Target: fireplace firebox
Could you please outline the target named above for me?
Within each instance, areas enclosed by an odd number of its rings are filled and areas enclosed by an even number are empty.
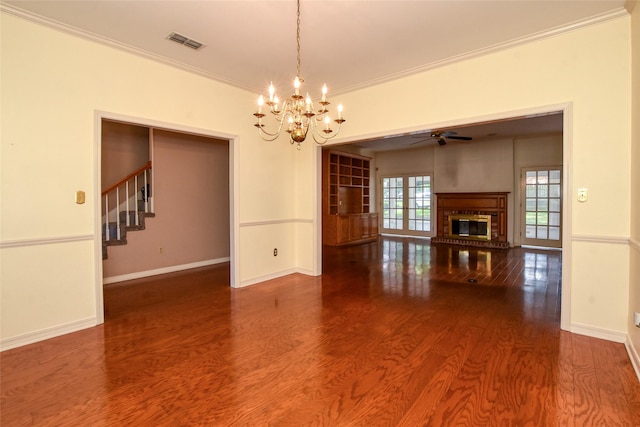
[[[491,240],[491,215],[452,214],[448,217],[449,225],[449,237],[454,238],[464,238],[489,241],[487,240]]]

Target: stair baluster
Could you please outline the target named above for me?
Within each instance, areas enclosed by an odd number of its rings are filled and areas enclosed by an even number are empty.
[[[129,181],[126,181],[125,186],[126,209],[127,215],[126,214],[125,224],[127,227],[131,225],[130,222],[130,216],[129,214],[130,210],[129,201],[130,197],[129,196]]]
[[[135,207],[135,211],[134,215],[135,221],[135,225],[138,226],[139,224],[139,216],[138,195],[138,176],[134,176],[134,187],[136,190],[135,203],[134,201]]]
[[[116,235],[117,240],[121,240],[120,214],[120,202],[119,191],[119,187],[116,187]]]
[[[107,257],[107,246],[126,244],[126,232],[145,229],[145,218],[155,216],[153,209],[153,200],[150,199],[152,178],[151,161],[144,166],[135,171],[102,192],[104,212],[102,224],[104,229],[103,246],[103,260]],[[123,186],[125,201],[121,200],[120,193]],[[111,209],[110,196],[113,201],[115,197],[115,206]],[[111,222],[114,213],[116,217],[115,222]],[[140,180],[144,182],[143,186],[139,187]],[[145,175],[143,179],[139,179],[141,174]],[[130,185],[133,185],[133,191],[131,191]],[[131,197],[135,198],[131,204]],[[142,199],[138,198],[141,193]],[[134,210],[130,209],[133,204]]]
[[[109,198],[108,194],[109,193],[105,194],[105,204],[104,202],[105,210],[105,219],[106,219],[103,224],[105,228],[105,236],[104,240],[107,241],[111,240],[110,239],[109,220]]]

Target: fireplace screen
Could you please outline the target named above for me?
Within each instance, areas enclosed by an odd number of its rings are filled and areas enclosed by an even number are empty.
[[[486,215],[453,214],[449,216],[449,237],[456,238],[464,238],[478,240],[491,240],[491,215]]]

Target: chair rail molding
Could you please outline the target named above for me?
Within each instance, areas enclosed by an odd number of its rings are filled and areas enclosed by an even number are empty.
[[[47,237],[29,238],[5,240],[0,241],[0,248],[24,247],[29,246],[36,246],[52,244],[70,243],[72,242],[89,241],[93,240],[95,236],[94,234],[80,234],[78,235],[59,236]]]

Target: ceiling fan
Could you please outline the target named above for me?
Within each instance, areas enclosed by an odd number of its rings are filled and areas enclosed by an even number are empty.
[[[423,139],[412,144],[411,145],[417,144],[428,140],[435,139],[440,146],[446,145],[446,139],[457,140],[463,140],[467,141],[472,140],[472,137],[464,136],[457,136],[457,132],[451,131],[432,131],[428,138],[424,138],[421,136],[414,136],[414,138],[423,138]]]

